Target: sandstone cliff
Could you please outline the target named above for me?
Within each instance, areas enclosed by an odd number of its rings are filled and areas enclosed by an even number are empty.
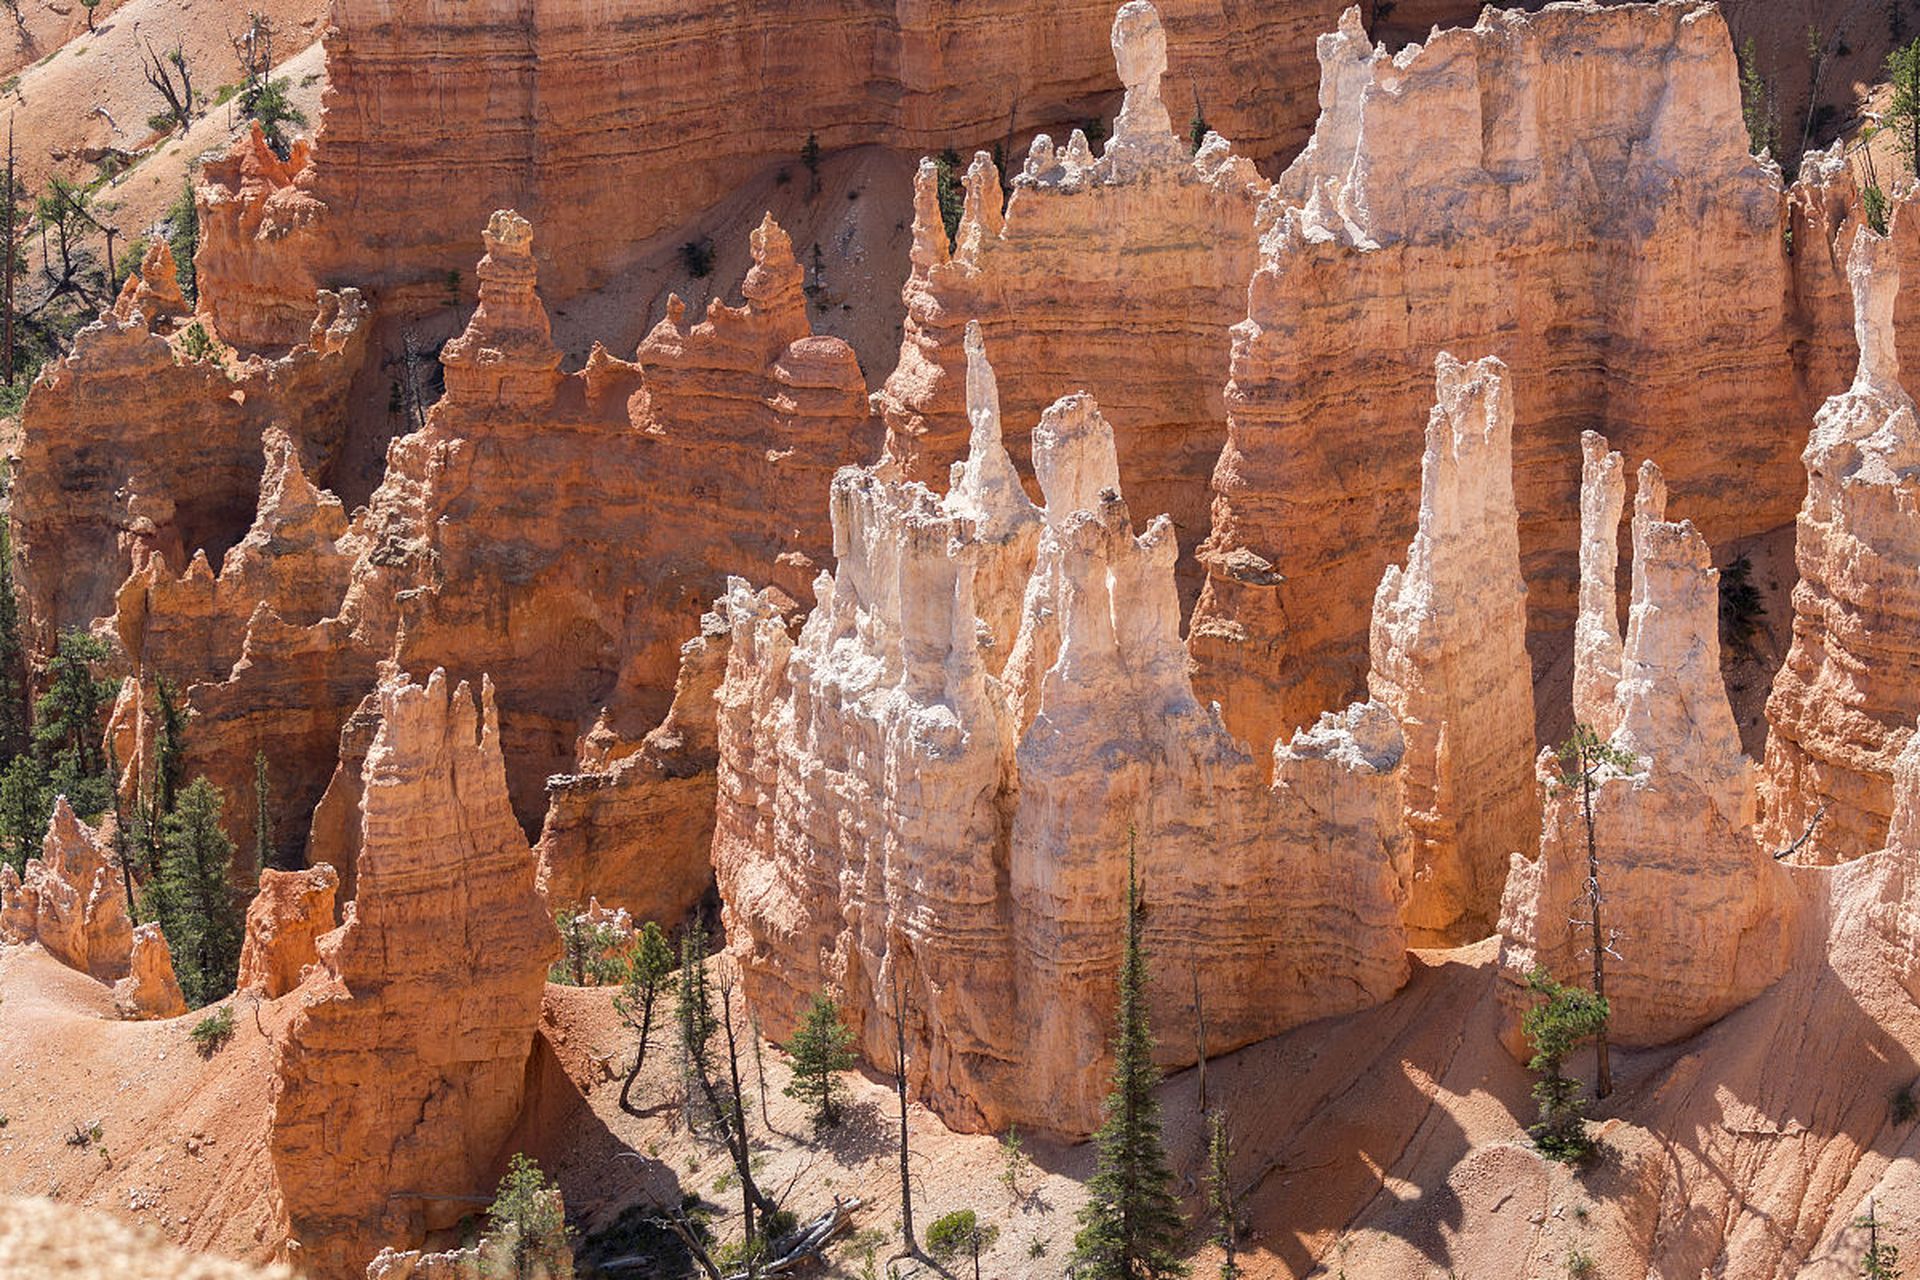
[[[1414,878],[1405,920],[1414,945],[1454,944],[1481,938],[1493,930],[1508,854],[1533,844],[1537,834],[1537,800],[1529,766],[1534,730],[1532,680],[1526,652],[1526,586],[1521,576],[1512,452],[1513,394],[1503,364],[1491,357],[1467,366],[1444,352],[1435,359],[1436,406],[1429,419],[1422,465],[1418,529],[1403,566],[1389,566],[1373,599],[1370,693],[1399,719],[1407,743],[1402,782],[1403,805],[1413,837]]]
[[[1920,711],[1920,586],[1913,569],[1920,560],[1920,515],[1914,508],[1920,485],[1920,430],[1913,401],[1900,384],[1900,362],[1894,343],[1894,307],[1901,277],[1894,244],[1863,227],[1856,233],[1848,259],[1859,361],[1852,386],[1822,406],[1803,454],[1807,491],[1796,531],[1793,643],[1766,705],[1769,724],[1762,826],[1766,841],[1781,849],[1808,837],[1796,856],[1825,863],[1860,856],[1883,846],[1892,805],[1891,768]]]
[[[1201,992],[1213,1052],[1323,1014],[1382,1000],[1404,980],[1405,833],[1398,816],[1399,731],[1380,707],[1359,707],[1276,752],[1274,780],[1191,694],[1179,632],[1173,529],[1163,517],[1138,536],[1117,490],[1114,433],[1085,394],[1052,405],[1032,435],[1047,524],[1037,543],[1010,534],[1032,520],[1027,497],[1012,483],[983,352],[975,351],[972,452],[944,502],[916,482],[844,470],[831,491],[837,565],[795,641],[766,596],[734,583],[725,604],[734,632],[719,716],[720,796],[714,851],[731,946],[770,1033],[785,1034],[817,988],[839,989],[869,1057],[882,1060],[896,1016],[907,1016],[914,1089],[952,1125],[1088,1132],[1098,1117],[1130,844],[1150,911],[1146,938],[1167,972],[1190,971],[1191,981],[1158,983],[1152,995],[1166,1063],[1191,1061],[1192,984]],[[1006,658],[988,618],[1003,617],[1017,582],[1011,557],[1030,557],[1020,632]],[[1344,836],[1323,844],[1327,821]]]
[[[33,647],[50,652],[58,628],[85,625],[113,611],[114,595],[129,574],[159,556],[173,575],[185,571],[197,551],[216,561],[246,533],[261,485],[263,434],[274,425],[283,427],[309,473],[324,476],[346,433],[345,391],[365,348],[364,307],[356,290],[319,294],[302,341],[278,356],[239,351],[209,322],[175,333],[135,306],[107,313],[77,336],[70,354],[46,367],[25,406],[10,515],[16,572]]]
[[[1632,609],[1623,652],[1610,745],[1635,763],[1625,770],[1601,766],[1591,802],[1600,869],[1610,1037],[1629,1045],[1659,1044],[1689,1035],[1751,999],[1783,973],[1791,952],[1797,898],[1784,871],[1755,840],[1756,771],[1742,751],[1719,668],[1717,576],[1707,544],[1690,521],[1666,520],[1667,489],[1660,471],[1649,461],[1639,471],[1633,529]],[[1542,752],[1541,772],[1550,781],[1538,859],[1514,855],[1501,910],[1501,998],[1516,1014],[1530,1002],[1525,977],[1538,964],[1562,981],[1584,982],[1591,963],[1586,901],[1588,862],[1582,786],[1560,779],[1552,755]],[[1595,505],[1604,506],[1612,477],[1594,468]]]
[[[112,849],[99,832],[77,818],[63,795],[57,799],[39,857],[27,860],[23,877],[10,865],[0,866],[0,939],[18,943],[38,942],[61,963],[109,983],[128,974],[134,938],[126,886]]]
[[[208,171],[201,200],[208,231],[202,271],[218,323],[253,342],[294,340],[316,284],[333,280],[377,288],[384,308],[415,314],[446,305],[448,274],[467,268],[466,229],[510,203],[546,229],[541,264],[559,300],[593,287],[639,256],[647,238],[691,221],[758,170],[797,165],[810,135],[823,150],[877,143],[912,154],[997,142],[1110,113],[1118,90],[1103,39],[1112,0],[1046,5],[1000,0],[962,12],[935,6],[880,7],[838,0],[694,10],[657,0],[613,11],[577,0],[497,1],[451,10],[426,0],[335,0],[327,40],[326,116],[316,150],[277,167],[255,147]],[[1166,0],[1166,23],[1180,69],[1168,87],[1183,124],[1195,110],[1258,160],[1291,152],[1312,123],[1311,41],[1339,12],[1331,0],[1279,7],[1238,0]],[[419,217],[419,192],[438,191],[434,217]]]
[[[356,1276],[380,1246],[416,1244],[425,1230],[451,1225],[469,1209],[457,1198],[483,1191],[520,1108],[547,967],[559,952],[543,898],[534,887],[535,863],[509,806],[492,685],[452,687],[437,670],[423,686],[398,676],[380,686],[381,727],[366,758],[358,890],[345,924],[318,940],[319,964],[291,996],[298,1010],[277,1044],[270,1149],[278,1195],[301,1266],[320,1277]]]
[[[340,879],[333,867],[323,863],[298,872],[266,869],[260,873],[259,890],[248,907],[236,986],[241,989],[256,988],[267,998],[277,998],[300,985],[305,968],[318,960],[317,940],[335,928],[335,895]]]
[[[1390,57],[1350,19],[1320,44],[1322,113],[1312,140],[1261,209],[1261,256],[1248,291],[1246,319],[1233,330],[1227,440],[1215,472],[1211,534],[1200,555],[1209,576],[1191,628],[1201,695],[1221,700],[1235,735],[1263,741],[1356,692],[1365,668],[1366,603],[1383,569],[1413,531],[1426,373],[1439,349],[1487,351],[1522,373],[1514,392],[1514,484],[1533,633],[1563,633],[1574,623],[1579,432],[1600,429],[1627,451],[1660,458],[1681,500],[1716,541],[1784,525],[1792,510],[1802,407],[1791,350],[1778,178],[1746,152],[1733,49],[1716,8],[1669,3],[1601,9],[1556,5],[1536,14],[1487,9],[1472,30],[1445,30]]]
[[[1112,28],[1112,51],[1127,93],[1102,157],[1096,160],[1078,129],[1059,147],[1045,134],[1034,140],[1003,211],[999,172],[985,152],[976,156],[966,176],[966,201],[951,252],[935,195],[936,167],[924,160],[917,181],[911,274],[905,287],[906,325],[898,365],[875,400],[888,425],[887,451],[907,477],[937,483],[968,445],[963,399],[964,327],[977,322],[994,349],[1016,462],[1029,458],[1026,428],[1063,385],[1082,386],[1099,400],[1116,426],[1121,479],[1141,511],[1169,513],[1183,554],[1204,538],[1208,522],[1206,482],[1225,436],[1226,330],[1245,315],[1246,283],[1255,263],[1254,211],[1266,186],[1251,163],[1216,136],[1196,153],[1174,130],[1163,95],[1169,39],[1153,6],[1138,0],[1122,6]],[[1197,565],[1181,566],[1187,604],[1198,588]]]

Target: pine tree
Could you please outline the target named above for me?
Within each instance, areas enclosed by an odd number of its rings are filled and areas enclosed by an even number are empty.
[[[491,1251],[503,1258],[513,1280],[529,1280],[543,1268],[549,1273],[559,1270],[568,1256],[563,1204],[556,1184],[544,1174],[537,1163],[522,1152],[511,1156],[508,1169],[487,1212],[488,1225],[483,1252]]]
[[[632,1114],[631,1091],[643,1068],[646,1058],[654,1012],[660,990],[675,968],[675,957],[660,926],[651,920],[642,926],[637,942],[626,957],[626,975],[621,991],[614,999],[615,1009],[629,1028],[638,1033],[635,1060],[623,1083],[619,1101],[621,1108]]]
[[[1777,130],[1774,119],[1774,107],[1772,87],[1759,70],[1757,51],[1753,40],[1750,36],[1739,48],[1737,55],[1743,119],[1749,138],[1751,152],[1756,155],[1772,154],[1778,150]]]
[[[1910,172],[1920,173],[1920,40],[1916,40],[1889,53],[1886,65],[1886,73],[1892,88],[1892,96],[1883,118],[1885,126],[1894,130],[1900,152],[1907,161]]]
[[[1527,1066],[1541,1076],[1532,1089],[1540,1110],[1540,1120],[1528,1130],[1538,1148],[1551,1158],[1572,1164],[1591,1156],[1594,1146],[1584,1127],[1585,1102],[1580,1097],[1580,1082],[1563,1074],[1565,1056],[1604,1027],[1609,1012],[1605,998],[1587,990],[1560,985],[1541,967],[1529,974],[1528,988],[1543,1000],[1523,1014],[1522,1031],[1535,1050]]]
[[[1239,1230],[1239,1205],[1231,1181],[1232,1141],[1225,1110],[1216,1108],[1208,1113],[1208,1139],[1206,1181],[1207,1204],[1215,1222],[1215,1241],[1224,1252],[1219,1274],[1221,1280],[1238,1280],[1241,1274],[1237,1261]]]
[[[142,914],[159,922],[169,942],[180,984],[189,1004],[197,1008],[233,991],[244,934],[244,916],[229,884],[235,847],[220,825],[222,795],[202,776],[181,792],[176,806],[165,818],[162,863],[146,894]]]
[[[1172,1190],[1173,1180],[1162,1141],[1159,1107],[1153,1090],[1158,1082],[1146,1004],[1146,956],[1142,940],[1133,844],[1130,832],[1125,947],[1119,981],[1112,1087],[1105,1105],[1105,1119],[1095,1138],[1098,1158],[1074,1246],[1072,1273],[1084,1280],[1159,1280],[1187,1272],[1176,1253],[1184,1225]]]
[[[1605,1099],[1611,1092],[1611,1076],[1605,1018],[1605,961],[1614,938],[1603,930],[1601,876],[1593,797],[1603,771],[1632,772],[1638,763],[1632,753],[1601,739],[1592,727],[1580,722],[1557,753],[1563,767],[1554,782],[1559,789],[1579,791],[1585,833],[1588,873],[1585,884],[1593,994],[1598,998],[1602,1016],[1592,1035],[1596,1045],[1596,1096]]]
[[[834,1125],[838,1120],[837,1103],[843,1088],[838,1075],[854,1067],[856,1058],[850,1047],[854,1033],[843,1024],[838,1004],[826,992],[819,992],[813,998],[800,1026],[787,1045],[792,1062],[792,1079],[783,1092],[809,1106],[816,1130]]]
[[[56,794],[65,794],[77,815],[90,820],[104,811],[110,802],[111,787],[103,751],[103,713],[115,690],[114,683],[94,677],[92,665],[108,657],[104,644],[84,631],[74,628],[60,634],[57,652],[48,669],[49,687],[35,705],[35,745],[47,770],[49,783]]]
[[[28,749],[30,723],[24,647],[20,636],[18,605],[15,595],[11,567],[10,535],[5,521],[0,519],[0,764],[7,763]]]
[[[38,854],[51,817],[52,794],[48,788],[45,771],[31,753],[14,757],[0,777],[0,858],[22,873],[28,859]]]
[[[272,837],[269,799],[270,787],[266,755],[263,751],[256,751],[254,762],[255,776],[255,869],[281,868]]]

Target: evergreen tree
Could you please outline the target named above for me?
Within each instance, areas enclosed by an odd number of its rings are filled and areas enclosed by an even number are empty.
[[[1910,172],[1920,173],[1920,39],[1891,51],[1886,62],[1886,73],[1892,88],[1892,96],[1883,117],[1885,127],[1894,129],[1900,152],[1907,162]]]
[[[656,922],[648,921],[642,927],[637,942],[626,957],[626,974],[622,989],[613,1001],[616,1011],[637,1036],[635,1060],[624,1081],[619,1101],[622,1110],[634,1112],[630,1097],[632,1088],[644,1066],[657,999],[662,987],[675,970],[675,957],[664,933]]]
[[[1774,154],[1778,149],[1777,129],[1775,123],[1772,87],[1759,70],[1757,53],[1754,41],[1750,36],[1739,48],[1737,54],[1743,118],[1753,155]]]
[[[1585,1105],[1579,1082],[1564,1075],[1563,1064],[1567,1053],[1603,1029],[1609,1012],[1605,998],[1589,991],[1556,983],[1544,968],[1535,968],[1528,978],[1528,988],[1543,999],[1523,1014],[1522,1030],[1535,1051],[1528,1068],[1541,1076],[1532,1091],[1541,1111],[1539,1121],[1528,1130],[1538,1148],[1551,1158],[1572,1164],[1591,1156],[1594,1147],[1584,1128]]]
[[[0,777],[0,856],[18,872],[23,872],[27,859],[38,855],[51,816],[52,794],[48,788],[45,772],[32,754],[21,754],[14,758]]]
[[[255,869],[279,868],[280,864],[272,838],[269,799],[269,780],[267,762],[264,751],[256,751],[254,762],[256,811],[255,818]]]
[[[5,521],[0,521],[0,765],[28,750],[30,723],[24,647],[20,636],[18,607],[11,570],[10,536]]]
[[[142,914],[159,922],[168,939],[180,984],[189,1004],[197,1008],[233,991],[244,934],[244,916],[229,883],[235,847],[220,825],[223,797],[203,776],[182,791],[172,812],[165,817],[162,863],[147,892]]]
[[[563,1204],[557,1185],[545,1175],[536,1162],[522,1152],[512,1155],[508,1169],[487,1212],[488,1226],[482,1253],[490,1252],[506,1264],[506,1274],[517,1280],[529,1280],[542,1269],[556,1273],[569,1258]]]
[[[823,991],[814,996],[800,1026],[787,1045],[792,1062],[792,1079],[783,1092],[809,1106],[816,1130],[834,1125],[838,1120],[837,1103],[843,1088],[839,1075],[855,1066],[856,1057],[850,1047],[854,1033],[843,1024],[837,1002]]]
[[[1590,725],[1577,723],[1571,736],[1557,749],[1562,768],[1554,780],[1555,788],[1579,792],[1585,833],[1588,870],[1585,887],[1588,911],[1589,945],[1593,995],[1599,999],[1600,1020],[1592,1034],[1596,1049],[1596,1096],[1605,1099],[1612,1090],[1605,1017],[1605,960],[1614,937],[1603,929],[1602,908],[1605,900],[1602,892],[1594,798],[1596,790],[1608,771],[1623,774],[1634,772],[1638,762],[1632,753],[1602,739]]]
[[[1208,1113],[1208,1139],[1206,1181],[1207,1204],[1215,1220],[1215,1241],[1224,1252],[1219,1274],[1221,1280],[1239,1280],[1241,1273],[1237,1260],[1239,1233],[1239,1205],[1231,1181],[1232,1140],[1225,1111],[1217,1108]]]
[[[1095,1138],[1098,1159],[1074,1244],[1072,1273],[1084,1280],[1157,1280],[1186,1274],[1176,1252],[1183,1227],[1161,1134],[1159,1106],[1154,1091],[1159,1074],[1153,1063],[1154,1042],[1148,1022],[1146,998],[1147,974],[1132,839],[1130,832],[1125,947],[1119,981],[1112,1087],[1105,1104],[1105,1119]]]
[[[103,749],[103,713],[115,690],[114,682],[95,678],[92,665],[107,658],[106,646],[80,629],[71,629],[60,634],[57,652],[48,668],[49,688],[34,705],[36,727],[33,740],[48,773],[48,784],[56,794],[65,794],[77,815],[90,820],[102,813],[110,804],[111,790]]]

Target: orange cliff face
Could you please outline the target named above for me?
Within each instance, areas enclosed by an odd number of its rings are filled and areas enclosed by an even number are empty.
[[[1233,732],[1257,740],[1287,730],[1358,689],[1366,661],[1367,604],[1384,568],[1412,534],[1427,373],[1438,349],[1497,355],[1515,370],[1514,483],[1533,640],[1570,629],[1574,621],[1580,431],[1603,430],[1623,449],[1661,459],[1677,496],[1715,542],[1776,529],[1792,517],[1808,404],[1796,373],[1779,176],[1747,153],[1732,44],[1711,5],[1669,5],[1486,12],[1472,30],[1446,30],[1389,58],[1350,19],[1320,44],[1323,110],[1313,138],[1262,206],[1261,258],[1232,338],[1227,441],[1216,465],[1211,533],[1200,554],[1208,580],[1192,624],[1199,691],[1222,702]],[[1550,667],[1537,647],[1536,677]]]
[[[560,953],[544,897],[535,889],[535,861],[508,803],[493,688],[452,684],[437,670],[423,686],[398,676],[379,688],[381,725],[366,759],[356,895],[343,925],[317,940],[318,961],[290,997],[297,1010],[276,1045],[269,1144],[276,1194],[291,1242],[285,1251],[311,1275],[331,1280],[360,1275],[367,1260],[386,1243],[413,1242],[471,1212],[465,1198],[490,1186],[500,1147],[519,1115],[548,966]],[[266,947],[263,916],[249,918],[248,954]]]
[[[467,229],[509,204],[543,228],[542,271],[556,300],[596,286],[636,258],[643,240],[698,217],[760,168],[797,163],[810,135],[826,150],[877,143],[914,155],[993,142],[1110,114],[1118,91],[1103,36],[1112,11],[1107,0],[1047,5],[1000,0],[960,12],[939,6],[887,7],[832,0],[693,8],[663,0],[609,9],[572,0],[493,0],[452,10],[420,0],[335,0],[328,35],[324,126],[312,156],[280,165],[257,153],[209,170],[200,196],[208,230],[201,277],[216,318],[251,343],[291,342],[316,281],[349,281],[379,292],[382,307],[412,313],[444,304],[448,276],[468,267]],[[1258,160],[1289,153],[1307,133],[1314,110],[1311,41],[1339,12],[1332,0],[1276,6],[1246,0],[1171,0],[1162,7],[1178,70],[1167,86],[1182,126],[1195,111]],[[418,216],[422,191],[437,192],[435,217]]]

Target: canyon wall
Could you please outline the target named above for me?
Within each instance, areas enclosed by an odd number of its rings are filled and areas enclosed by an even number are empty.
[[[452,1225],[472,1210],[467,1198],[486,1191],[521,1107],[548,966],[560,953],[544,899],[535,888],[535,861],[509,805],[493,689],[484,680],[477,692],[437,671],[422,686],[401,675],[379,686],[381,724],[366,759],[356,895],[343,925],[318,939],[318,962],[291,996],[296,1012],[275,1046],[269,1153],[294,1257],[309,1274],[329,1280],[358,1274],[382,1245],[418,1243],[425,1231]],[[263,946],[256,920],[250,920],[249,950]]]
[[[21,445],[11,490],[10,529],[28,637],[36,651],[51,652],[57,631],[113,613],[115,593],[130,572],[159,556],[177,574],[199,550],[215,561],[247,531],[261,483],[263,435],[270,426],[284,427],[308,470],[323,475],[346,433],[345,391],[365,350],[364,306],[356,290],[311,298],[300,341],[281,355],[244,354],[204,318],[186,327],[147,315],[127,300],[76,335],[71,353],[44,368],[23,409]]]
[[[39,857],[28,859],[22,876],[10,864],[0,865],[0,939],[17,943],[37,942],[62,963],[106,983],[128,975],[134,938],[126,887],[112,848],[97,830],[78,819],[64,796],[57,797]]]
[[[965,178],[965,202],[951,252],[936,197],[937,167],[924,160],[917,180],[911,274],[905,287],[906,321],[898,365],[875,400],[888,426],[887,451],[907,477],[937,484],[968,446],[963,383],[964,327],[977,322],[993,347],[1007,414],[1007,444],[1017,464],[1029,460],[1026,428],[1063,385],[1080,386],[1098,399],[1115,425],[1122,484],[1142,511],[1169,513],[1181,550],[1188,556],[1207,531],[1208,479],[1225,436],[1226,330],[1245,314],[1246,284],[1255,263],[1254,213],[1266,185],[1252,164],[1215,135],[1197,151],[1177,135],[1165,101],[1169,38],[1151,5],[1124,4],[1112,27],[1112,54],[1127,92],[1104,152],[1097,161],[1079,129],[1059,148],[1046,134],[1035,139],[1003,210],[999,172],[985,152],[975,156]],[[1199,585],[1197,564],[1182,558],[1183,597],[1189,606]]]
[[[1708,544],[1691,522],[1666,520],[1667,488],[1658,467],[1647,461],[1637,477],[1633,527],[1632,603],[1607,746],[1615,758],[1594,763],[1590,803],[1578,761],[1539,758],[1548,796],[1537,859],[1514,854],[1501,908],[1501,1001],[1510,1009],[1509,1039],[1518,1048],[1518,1013],[1533,1002],[1526,976],[1541,965],[1560,981],[1585,986],[1591,969],[1587,804],[1598,858],[1610,1038],[1634,1046],[1681,1039],[1752,999],[1783,973],[1791,953],[1797,899],[1785,872],[1756,839],[1756,769],[1743,753],[1719,667],[1719,592]],[[1605,510],[1618,482],[1600,441],[1587,506]],[[1612,612],[1612,596],[1582,591],[1593,609]]]
[[[971,371],[972,450],[945,500],[883,468],[842,471],[831,491],[837,567],[817,584],[815,608],[794,640],[767,595],[735,582],[724,604],[734,629],[719,718],[720,796],[713,853],[731,942],[755,1005],[775,1038],[791,1030],[815,990],[839,990],[865,1053],[882,1061],[898,1016],[908,1019],[914,1089],[952,1125],[977,1130],[1019,1125],[1083,1134],[1097,1123],[1130,857],[1149,905],[1146,941],[1168,973],[1187,968],[1203,994],[1211,1051],[1261,1038],[1286,1025],[1383,1000],[1407,975],[1400,913],[1410,872],[1397,791],[1403,744],[1391,714],[1368,703],[1276,747],[1272,770],[1232,740],[1187,684],[1175,585],[1176,539],[1164,516],[1138,535],[1117,488],[1114,433],[1090,397],[1078,393],[1049,406],[1032,434],[1035,471],[1046,500],[1040,533],[1002,441],[991,372],[976,336]],[[1163,981],[1151,993],[1166,1065],[1191,1061],[1189,984]],[[1009,648],[995,633],[1021,591],[1018,632]]]
[[[1473,29],[1444,31],[1389,58],[1349,19],[1320,43],[1323,109],[1312,140],[1261,207],[1261,258],[1249,284],[1247,318],[1233,329],[1226,443],[1215,471],[1211,534],[1200,552],[1208,580],[1190,628],[1201,696],[1220,699],[1236,736],[1264,741],[1357,692],[1366,665],[1366,606],[1381,572],[1413,531],[1426,372],[1440,348],[1496,354],[1515,370],[1514,483],[1533,635],[1568,631],[1574,621],[1580,431],[1603,430],[1627,451],[1660,459],[1680,499],[1713,539],[1726,541],[1786,524],[1793,512],[1805,401],[1796,376],[1778,176],[1746,152],[1733,48],[1715,7],[1672,2],[1597,10],[1561,5],[1533,14],[1487,9]]]
[[[664,0],[611,9],[577,0],[400,0],[334,0],[326,41],[328,84],[318,147],[275,169],[263,156],[208,172],[201,196],[207,229],[201,276],[212,315],[254,344],[291,343],[319,282],[349,282],[379,292],[382,307],[412,313],[444,306],[468,260],[466,231],[500,206],[518,207],[545,229],[541,269],[562,300],[599,284],[639,257],[643,240],[698,217],[752,174],[779,164],[796,169],[810,135],[825,150],[876,143],[915,154],[987,144],[1105,115],[1118,91],[1101,37],[1111,13],[1109,0],[1040,5],[1004,0],[965,10],[853,0],[748,4],[695,10]],[[1238,0],[1167,0],[1164,17],[1181,70],[1168,88],[1182,122],[1197,112],[1259,160],[1291,152],[1313,120],[1312,41],[1339,13],[1331,0],[1279,7]],[[418,217],[419,192],[440,192],[433,218]]]
[[[1862,227],[1856,233],[1847,259],[1859,360],[1852,386],[1822,406],[1805,449],[1806,495],[1796,528],[1793,641],[1766,705],[1770,729],[1762,794],[1762,832],[1776,849],[1796,845],[1800,860],[1826,863],[1857,857],[1883,847],[1893,802],[1892,766],[1920,714],[1920,585],[1913,568],[1920,560],[1920,480],[1920,427],[1913,400],[1901,385],[1894,310],[1902,276],[1896,243]]]

